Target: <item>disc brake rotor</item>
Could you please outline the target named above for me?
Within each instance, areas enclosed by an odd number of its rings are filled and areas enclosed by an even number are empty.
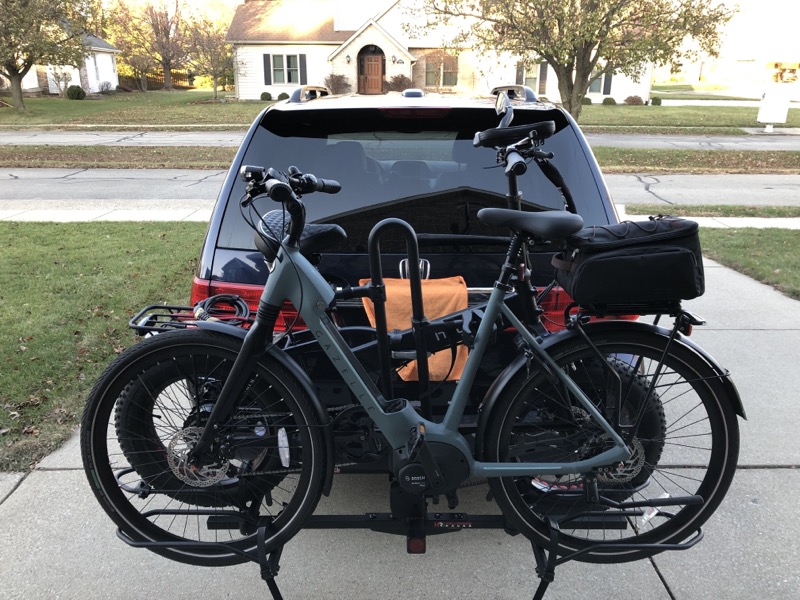
[[[634,438],[631,444],[632,454],[630,458],[611,469],[599,472],[597,476],[598,480],[604,483],[616,484],[627,483],[631,481],[640,473],[645,462],[645,450],[643,445],[639,439]]]
[[[187,427],[177,432],[169,443],[167,459],[169,467],[177,478],[187,484],[194,487],[208,487],[218,483],[227,477],[227,472],[231,461],[225,460],[219,464],[200,467],[189,466],[187,459],[189,452],[196,444],[203,432],[203,427]]]

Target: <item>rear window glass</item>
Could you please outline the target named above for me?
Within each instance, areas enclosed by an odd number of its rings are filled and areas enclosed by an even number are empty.
[[[336,251],[363,252],[370,227],[381,218],[392,216],[406,219],[419,232],[431,234],[488,235],[505,233],[491,231],[477,221],[474,213],[486,206],[506,207],[507,179],[493,149],[472,147],[475,132],[498,125],[498,116],[488,108],[454,108],[417,111],[402,109],[310,109],[306,110],[268,110],[244,154],[243,164],[269,166],[284,170],[293,165],[305,172],[341,181],[342,191],[335,195],[316,194],[305,199],[308,221],[338,223],[348,232],[348,241]],[[555,153],[553,161],[566,180],[587,223],[608,223],[605,207],[587,159],[570,124],[559,110],[515,110],[513,125],[555,120],[556,134],[544,142],[543,149]],[[563,209],[563,197],[533,163],[519,180],[524,210]],[[241,217],[237,201],[244,191],[242,182],[236,181],[223,220],[217,245],[228,248],[253,249],[252,233]],[[276,207],[264,199],[260,206],[265,212]]]

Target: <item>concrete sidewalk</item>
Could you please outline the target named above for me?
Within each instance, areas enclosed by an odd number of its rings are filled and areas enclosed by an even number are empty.
[[[741,422],[740,469],[725,501],[705,528],[705,540],[687,552],[661,554],[649,561],[618,565],[567,564],[559,568],[547,600],[629,598],[633,600],[795,600],[800,594],[800,526],[793,518],[800,493],[800,452],[795,424],[800,423],[800,371],[800,304],[731,270],[708,261],[706,295],[685,305],[709,320],[709,326],[696,328],[693,338],[732,371],[749,419]],[[144,550],[131,549],[114,536],[114,528],[90,492],[82,469],[77,439],[73,439],[27,474],[0,473],[0,526],[6,542],[0,546],[0,598],[81,600],[89,598],[147,597],[168,598],[268,598],[256,564],[213,570],[177,564]],[[428,555],[407,556],[402,538],[363,531],[303,531],[287,545],[278,581],[287,600],[405,598],[514,599],[531,597],[536,582],[530,550],[524,540],[498,531],[467,531],[429,538]],[[318,510],[356,512],[384,509],[387,495],[383,478],[337,475],[333,496]],[[491,511],[481,487],[463,493],[463,510]]]

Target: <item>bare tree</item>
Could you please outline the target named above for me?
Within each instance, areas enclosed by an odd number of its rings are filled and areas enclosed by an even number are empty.
[[[189,57],[188,61],[192,68],[202,75],[209,75],[212,79],[214,100],[218,99],[218,86],[220,79],[224,79],[228,72],[233,70],[233,56],[231,46],[226,42],[227,26],[202,18],[190,22],[187,27],[187,36],[189,52]]]
[[[716,0],[422,0],[431,19],[439,23],[460,25],[460,33],[451,43],[455,46],[472,47],[480,51],[508,51],[521,57],[524,64],[532,65],[545,60],[556,73],[562,103],[575,118],[579,117],[583,100],[592,79],[603,73],[622,73],[635,78],[640,77],[648,63],[667,64],[682,56],[696,55],[698,50],[716,56],[720,41],[720,30],[731,18],[733,11]],[[689,38],[696,42],[696,50],[690,51],[684,43]]]
[[[136,72],[141,76],[141,70],[149,59],[160,65],[164,75],[164,89],[172,89],[171,71],[184,63],[187,54],[185,28],[181,13],[180,0],[161,0],[155,4],[150,2],[138,9],[129,5],[123,0],[119,0],[109,17],[114,42],[123,52],[123,60]]]
[[[0,4],[0,75],[9,80],[13,106],[21,111],[25,109],[22,93],[22,80],[36,63],[79,66],[82,62],[86,49],[83,35],[90,21],[86,13],[87,0],[3,0]]]

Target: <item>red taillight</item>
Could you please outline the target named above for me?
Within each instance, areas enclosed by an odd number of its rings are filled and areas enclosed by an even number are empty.
[[[253,315],[257,310],[264,286],[249,284],[237,284],[200,279],[195,277],[193,281],[191,296],[192,305],[206,298],[219,294],[231,294],[240,296],[248,305]],[[297,310],[290,302],[285,302],[276,322],[275,331],[277,333],[289,330],[294,331],[307,328],[305,324],[299,317]]]
[[[559,287],[555,287],[542,302],[540,306],[543,311],[542,320],[545,327],[550,331],[557,331],[565,328],[565,311],[574,301],[569,295]],[[592,317],[593,321],[610,319],[625,320],[634,320],[638,319],[638,315],[615,315],[607,317]]]
[[[544,299],[541,303],[540,308],[544,311],[542,315],[542,320],[545,327],[550,331],[556,331],[565,328],[565,321],[564,312],[573,301],[571,297],[559,287],[555,287]]]

